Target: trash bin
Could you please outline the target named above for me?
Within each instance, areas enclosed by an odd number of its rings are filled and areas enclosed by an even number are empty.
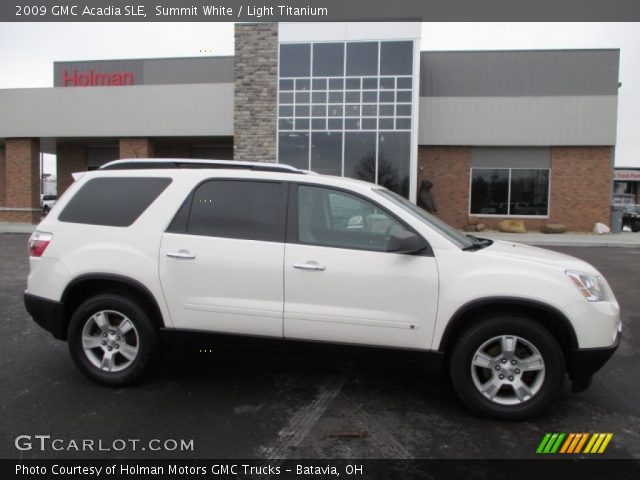
[[[622,219],[624,210],[624,206],[620,205],[611,205],[611,233],[622,233]]]

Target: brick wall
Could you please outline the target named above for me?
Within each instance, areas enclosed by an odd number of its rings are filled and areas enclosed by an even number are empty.
[[[610,225],[610,208],[613,178],[612,168],[613,156],[611,147],[552,147],[551,152],[550,214],[548,219],[530,219],[524,218],[527,229],[531,231],[539,231],[546,223],[560,223],[566,225],[570,231],[592,231],[595,221]],[[434,147],[420,146],[418,156],[418,189],[422,180],[430,180],[434,185],[432,190],[438,209],[438,216],[456,228],[462,228],[470,223],[483,223],[490,229],[496,229],[498,223],[506,217],[468,216],[470,160],[472,150],[468,147]]]
[[[420,146],[418,153],[418,191],[423,180],[430,180],[433,184],[432,190],[438,211],[437,216],[456,228],[461,228],[467,225],[469,193],[469,183],[471,152],[470,147],[450,147]]]
[[[64,192],[73,182],[72,173],[79,172],[87,170],[87,154],[85,145],[75,144],[67,144],[63,143],[57,145],[57,195],[61,196]]]
[[[235,24],[235,89],[234,122],[234,159],[246,161],[260,161],[275,162],[277,157],[276,149],[277,119],[278,28],[276,23]]]
[[[5,150],[4,146],[0,146],[0,207],[6,206],[6,161]]]
[[[6,175],[5,192],[6,199],[4,207],[25,210],[0,211],[0,221],[35,223],[40,220],[40,172],[39,157],[40,151],[38,139],[21,138],[19,139],[7,139],[5,145],[5,167]]]
[[[613,180],[613,153],[611,147],[555,147],[552,149],[551,192],[550,206],[551,210],[550,223],[564,223],[570,230],[583,231],[592,231],[595,222],[601,222],[610,226],[610,209]]]
[[[119,159],[136,158],[150,158],[154,157],[154,149],[153,140],[146,138],[122,138],[119,142]]]

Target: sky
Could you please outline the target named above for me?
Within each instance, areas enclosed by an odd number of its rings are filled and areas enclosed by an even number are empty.
[[[233,23],[0,23],[0,88],[18,88],[49,87],[53,86],[53,61],[129,58],[178,57],[233,54]],[[638,115],[640,108],[640,23],[556,23],[423,23],[422,30],[421,50],[561,49],[572,48],[621,48],[618,123],[616,167],[640,167],[640,134]],[[53,158],[46,158],[44,171],[51,172],[55,165]]]

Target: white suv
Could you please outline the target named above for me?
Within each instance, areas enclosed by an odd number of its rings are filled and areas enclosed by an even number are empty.
[[[568,374],[575,392],[588,388],[592,375],[610,358],[620,342],[619,306],[605,279],[594,267],[576,258],[533,247],[463,235],[396,194],[370,183],[303,172],[288,166],[262,163],[159,160],[118,161],[80,176],[30,237],[30,272],[24,304],[35,321],[68,344],[74,361],[88,377],[103,384],[126,385],[142,379],[160,348],[159,338],[207,337],[207,345],[274,346],[281,348],[329,347],[331,351],[383,354],[441,365],[464,403],[478,414],[511,419],[534,415],[552,402]]]

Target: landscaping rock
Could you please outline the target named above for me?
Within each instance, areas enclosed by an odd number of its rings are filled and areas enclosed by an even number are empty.
[[[609,233],[611,232],[610,228],[606,225],[602,223],[595,223],[593,231],[593,233],[598,234],[604,234]]]
[[[526,233],[527,231],[523,220],[504,220],[498,223],[498,231],[506,233]]]
[[[477,232],[481,232],[485,230],[486,226],[485,224],[481,223],[480,223],[476,225],[476,230]]]
[[[545,224],[541,229],[542,233],[551,234],[562,234],[566,232],[567,231],[567,227],[565,225],[561,224]]]

